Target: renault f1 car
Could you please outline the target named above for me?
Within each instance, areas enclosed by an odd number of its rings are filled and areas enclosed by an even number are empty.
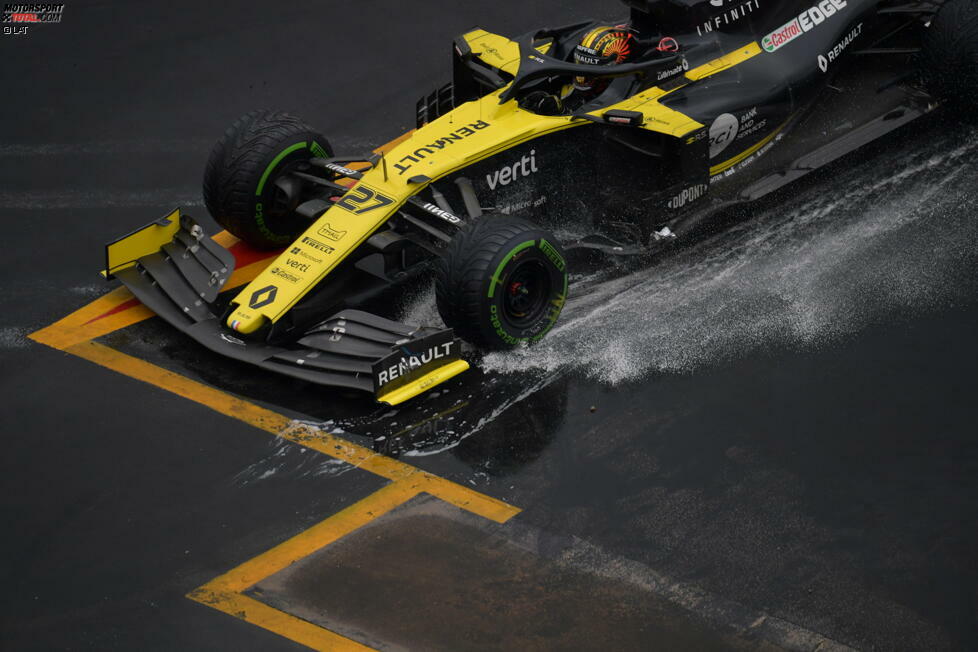
[[[241,291],[223,294],[236,259],[179,210],[107,246],[105,274],[118,279],[159,316],[209,349],[267,370],[327,386],[367,391],[389,405],[407,400],[466,370],[460,339],[482,350],[514,347],[538,342],[556,323],[568,294],[568,253],[578,248],[622,256],[652,253],[681,239],[722,207],[757,199],[945,104],[973,111],[978,80],[978,5],[968,0],[921,2],[898,0],[625,0],[631,15],[620,28],[634,35],[638,51],[627,62],[595,67],[572,56],[594,21],[537,30],[513,39],[475,28],[454,40],[452,82],[417,102],[417,130],[385,154],[336,155],[323,135],[299,119],[281,112],[255,111],[236,121],[216,144],[206,166],[203,188],[206,207],[219,224],[253,247],[283,251]],[[438,309],[447,328],[407,325],[367,311],[366,306],[389,305],[409,280],[434,275]],[[571,103],[539,101],[562,95],[574,79],[601,80],[600,90]],[[586,223],[586,235],[560,240],[554,235],[569,221]]]

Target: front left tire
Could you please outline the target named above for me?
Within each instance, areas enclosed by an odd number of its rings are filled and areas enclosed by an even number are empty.
[[[332,157],[332,149],[323,135],[300,119],[287,113],[272,111],[253,111],[235,121],[213,148],[205,168],[203,190],[205,204],[212,217],[228,231],[256,248],[273,249],[287,246],[308,226],[308,222],[294,212],[295,199],[276,185],[276,181],[284,174],[314,157]]]

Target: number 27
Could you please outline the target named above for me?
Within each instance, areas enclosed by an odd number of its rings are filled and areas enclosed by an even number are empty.
[[[363,185],[360,185],[352,190],[343,197],[337,204],[341,208],[355,214],[362,214],[394,203],[394,200]]]

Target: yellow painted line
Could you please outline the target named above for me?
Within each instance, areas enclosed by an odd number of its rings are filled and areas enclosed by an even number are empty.
[[[241,241],[235,236],[226,231],[222,231],[211,238],[217,243],[224,248],[229,249]]]
[[[363,526],[421,493],[427,493],[444,501],[498,523],[504,523],[520,512],[518,508],[317,429],[295,422],[285,416],[98,343],[87,341],[64,348],[66,352],[130,377],[150,384],[280,437],[391,480],[390,484],[322,522],[188,594],[191,599],[318,650],[366,650],[371,649],[333,632],[270,607],[239,593],[272,574]]]
[[[408,501],[420,492],[409,482],[394,482],[378,490],[372,494],[290,539],[209,582],[202,588],[222,592],[242,592],[300,560],[338,540]]]
[[[270,432],[282,431],[289,427],[291,420],[284,416],[152,364],[95,342],[88,341],[68,347],[64,351],[118,372],[129,377],[146,382],[254,426]]]
[[[102,336],[155,316],[153,312],[140,304],[94,322],[99,317],[136,300],[126,287],[117,287],[101,297],[54,323],[31,334],[30,338],[40,343],[62,350],[76,344]],[[222,246],[229,248],[238,242],[237,238],[226,232],[222,232],[213,238]]]
[[[125,287],[115,289],[98,300],[50,326],[33,333],[29,337],[38,342],[62,350],[83,342],[101,337],[156,316],[152,311],[139,302],[122,311],[89,323],[89,321],[126,303],[137,300]],[[268,260],[261,260],[234,271],[222,291],[228,291],[247,284],[268,266]]]
[[[322,522],[188,594],[189,598],[317,650],[366,650],[370,648],[338,634],[264,604],[240,593],[266,577],[363,526],[423,492],[496,522],[506,522],[522,510],[513,506],[317,429],[297,423],[285,416],[98,343],[94,339],[152,317],[153,313],[137,302],[128,289],[117,288],[53,324],[30,335],[36,341],[154,386],[280,437],[390,480],[390,484]],[[227,285],[227,289],[250,282],[268,263],[262,259],[235,271]],[[231,248],[239,240],[225,231],[213,237],[222,247]],[[377,151],[387,151],[412,135],[408,133]]]
[[[223,612],[252,624],[266,629],[300,644],[316,650],[341,652],[354,651],[368,651],[373,649],[319,626],[286,613],[239,593],[215,592],[203,587],[187,596],[195,601]]]
[[[284,569],[335,542],[404,504],[419,494],[424,484],[402,480],[390,484],[314,526],[209,582],[188,594],[188,598],[275,632],[292,640],[316,649],[370,649],[339,635],[280,611],[246,596],[242,593]]]
[[[393,481],[402,480],[412,482],[418,492],[425,492],[493,521],[504,522],[519,513],[520,509],[453,482],[449,481],[326,432],[295,422],[281,414],[261,407],[222,391],[95,342],[87,341],[67,347],[65,351],[127,376],[153,385],[218,412],[249,424],[284,439],[348,463],[358,468]]]
[[[132,300],[132,295],[125,287],[119,287],[49,326],[32,333],[29,337],[34,340],[57,349],[62,349],[72,344],[91,338],[84,335],[84,327],[87,322],[120,306]],[[154,314],[144,307],[140,306],[145,313],[144,319]]]
[[[414,480],[424,492],[436,497],[443,501],[498,523],[505,523],[523,510],[502,501],[494,499],[445,479],[428,473],[420,472],[419,477]]]

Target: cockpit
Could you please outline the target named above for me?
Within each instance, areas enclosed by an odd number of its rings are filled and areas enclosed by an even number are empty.
[[[567,115],[591,111],[618,103],[640,91],[679,74],[684,70],[680,44],[676,39],[659,33],[642,33],[629,24],[603,25],[588,22],[551,30],[543,30],[519,40],[521,56],[519,69],[510,88],[502,94],[501,101],[516,99],[522,109],[545,115]]]
[[[512,40],[477,28],[456,40],[453,82],[450,87],[422,99],[418,105],[418,125],[424,125],[433,117],[443,114],[447,102],[457,105],[499,90],[501,104],[515,100],[524,110],[544,115],[585,115],[621,102],[651,87],[668,85],[688,70],[687,54],[700,47],[695,38],[690,40],[690,27],[696,15],[711,6],[708,0],[622,0],[632,11],[625,24],[618,25],[589,21],[552,29],[542,29]]]

